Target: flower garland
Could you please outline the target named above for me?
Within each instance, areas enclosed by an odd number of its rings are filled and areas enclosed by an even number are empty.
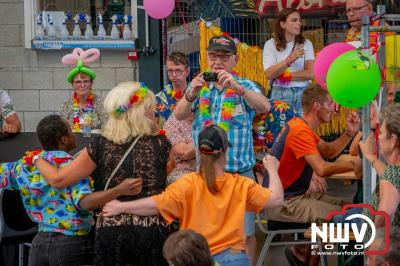
[[[169,87],[167,90],[167,94],[171,96],[171,97],[177,101],[179,101],[183,96],[183,92],[180,90],[175,90],[171,88],[173,87]]]
[[[33,157],[36,155],[40,155],[44,159],[49,162],[54,162],[55,165],[60,165],[63,163],[73,159],[73,157],[69,155],[68,155],[64,157],[52,157],[51,153],[47,153],[47,152],[41,149],[36,149],[38,150],[28,151],[26,152],[22,159],[22,161],[25,165],[29,167],[33,167]]]
[[[226,131],[230,130],[229,129],[229,124],[231,119],[232,119],[235,107],[235,91],[231,88],[226,88],[224,95],[224,100],[222,105],[221,116],[221,121],[217,124]],[[199,97],[200,111],[200,119],[203,125],[203,128],[213,124],[209,108],[210,108],[210,90],[208,86],[203,86],[199,93],[200,99]]]
[[[114,110],[114,114],[117,116],[118,116],[124,113],[132,107],[133,105],[142,101],[146,95],[148,91],[148,88],[144,83],[140,83],[140,85],[139,89],[132,94],[129,99],[128,103],[120,105]]]
[[[23,157],[22,160],[23,164],[27,165],[28,166],[33,166],[33,157],[36,155],[42,154],[43,152],[43,150],[41,149],[37,149],[32,151],[27,151]]]
[[[81,132],[80,122],[80,118],[79,114],[80,112],[79,103],[79,99],[76,92],[74,92],[73,99],[73,108],[72,106],[73,112],[72,116],[73,124],[73,132]],[[86,112],[85,120],[86,119],[90,120],[88,122],[92,123],[93,109],[93,100],[94,96],[92,91],[90,91],[89,95],[88,95],[86,107],[81,111]]]
[[[290,68],[288,68],[277,78],[277,82],[281,85],[287,85],[292,81],[292,77],[291,73]]]

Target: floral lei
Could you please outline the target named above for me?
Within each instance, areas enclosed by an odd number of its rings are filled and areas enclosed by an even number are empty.
[[[129,99],[128,102],[117,107],[114,111],[114,115],[118,117],[126,112],[135,104],[137,104],[141,102],[147,94],[148,90],[149,90],[147,86],[142,82],[140,82],[139,85],[139,89],[132,94]]]
[[[292,76],[291,72],[289,68],[287,68],[277,79],[278,83],[281,85],[285,85],[289,84],[292,80]]]
[[[59,165],[63,163],[72,159],[73,159],[72,156],[68,155],[65,157],[55,157],[51,158],[50,156],[46,156],[46,152],[45,151],[41,149],[36,149],[38,150],[28,151],[26,152],[22,159],[22,161],[25,165],[29,167],[33,167],[33,158],[35,155],[39,155],[49,162],[53,162],[57,165]]]
[[[171,97],[177,101],[179,101],[183,96],[183,92],[180,90],[175,90],[171,87],[170,86],[167,90],[167,94],[171,96]]]
[[[229,124],[231,119],[232,119],[235,107],[235,91],[231,88],[226,88],[224,95],[224,100],[222,105],[221,116],[221,121],[217,124],[226,131],[230,130],[229,129]],[[210,103],[210,90],[208,86],[203,86],[199,93],[200,99],[199,98],[200,108],[200,119],[204,127],[214,124],[211,118],[209,107]]]
[[[75,93],[74,91],[73,100],[73,112],[72,116],[73,122],[73,132],[81,132],[80,121],[79,112],[80,114],[79,101],[76,91]],[[88,118],[92,124],[93,108],[93,93],[91,90],[88,96],[86,107],[86,108],[82,110],[88,113],[87,114]]]

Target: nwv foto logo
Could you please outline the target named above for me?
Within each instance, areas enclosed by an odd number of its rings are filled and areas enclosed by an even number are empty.
[[[357,250],[366,250],[371,245],[375,238],[376,234],[376,229],[374,223],[368,216],[361,214],[352,214],[344,219],[350,223],[323,223],[321,227],[319,227],[314,223],[311,224],[311,242],[317,242],[317,237],[319,237],[324,245],[325,249],[333,249],[333,243],[339,245],[343,250],[347,247],[349,242],[353,239],[355,242],[354,248]],[[349,204],[344,206],[342,210],[330,212],[325,219],[330,220],[337,215],[345,215],[347,210],[354,208],[368,208],[372,216],[382,215],[385,221],[385,246],[383,250],[371,250],[365,251],[365,254],[370,255],[379,255],[386,254],[389,249],[389,216],[386,212],[380,211],[374,211],[372,206],[368,204]],[[350,221],[357,218],[363,222],[361,223],[351,223]],[[366,239],[368,227],[370,227],[371,233],[369,239]],[[319,245],[311,245],[311,249],[317,248]],[[351,240],[351,235],[353,236]]]

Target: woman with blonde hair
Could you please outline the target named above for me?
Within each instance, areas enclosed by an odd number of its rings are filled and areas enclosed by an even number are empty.
[[[105,125],[102,135],[93,139],[67,167],[57,169],[42,159],[37,159],[35,163],[37,167],[49,184],[58,188],[63,188],[75,183],[84,177],[89,175],[97,168],[100,181],[105,188],[116,186],[126,178],[133,177],[141,178],[142,186],[142,191],[134,196],[119,197],[120,201],[129,201],[158,194],[165,189],[167,173],[166,169],[171,146],[168,140],[160,132],[154,118],[155,96],[144,84],[135,82],[124,82],[111,90],[105,98],[104,107],[109,117]],[[162,255],[162,246],[170,231],[169,227],[160,215],[142,216],[131,214],[122,214],[111,217],[99,217],[96,225],[95,252],[94,265],[167,265]]]
[[[262,187],[249,178],[235,174],[224,172],[224,168],[228,149],[227,133],[220,127],[213,125],[207,127],[200,132],[198,143],[200,154],[200,170],[184,176],[168,186],[164,193],[147,198],[129,202],[111,201],[103,207],[104,216],[112,217],[121,213],[130,213],[143,216],[161,214],[168,224],[175,220],[180,220],[180,229],[191,229],[203,235],[208,241],[213,259],[222,266],[227,265],[248,265],[249,263],[245,250],[244,215],[245,211],[260,212],[263,208],[279,206],[283,201],[283,191],[278,172],[278,161],[273,157],[268,156],[264,158],[263,162],[270,175],[270,185],[269,189]]]

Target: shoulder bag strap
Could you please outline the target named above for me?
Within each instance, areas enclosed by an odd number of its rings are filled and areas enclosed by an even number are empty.
[[[294,40],[294,44],[289,54],[289,57],[290,55],[294,50],[296,46],[296,40]],[[274,80],[273,78],[270,82],[270,91],[272,91],[273,83],[275,82],[276,78]],[[270,94],[270,93],[271,92],[267,93]]]
[[[121,159],[116,167],[115,167],[107,181],[106,185],[105,186],[104,191],[107,190],[108,187],[110,182],[122,164],[128,155],[134,147],[139,139],[141,138],[140,134],[133,142],[127,150]]]

